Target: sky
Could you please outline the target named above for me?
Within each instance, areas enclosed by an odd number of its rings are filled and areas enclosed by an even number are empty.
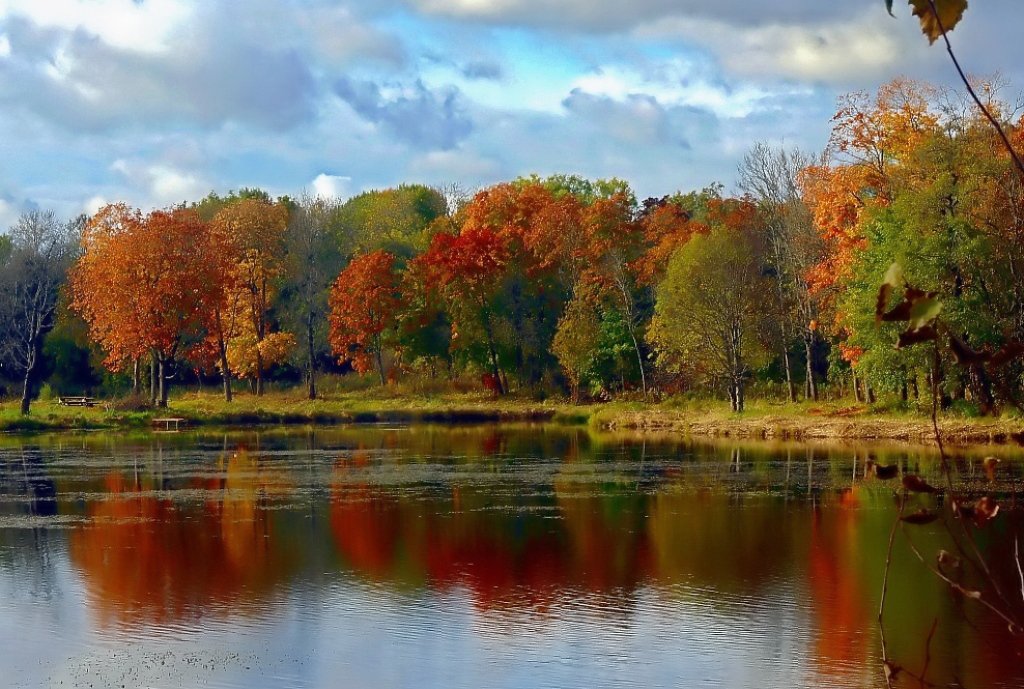
[[[907,6],[897,0],[893,19],[878,0],[363,0],[0,0],[0,228],[9,226],[25,208],[50,208],[68,217],[119,200],[149,209],[243,187],[261,187],[276,195],[306,193],[341,196],[403,183],[456,184],[468,190],[527,174],[569,173],[627,179],[641,197],[702,188],[716,181],[731,189],[738,162],[753,143],[763,141],[815,151],[824,146],[838,95],[855,90],[871,90],[898,74],[952,86],[953,70],[941,46],[928,46]],[[1024,14],[1018,0],[975,2],[951,36],[968,71],[982,75],[1001,74],[1013,96],[1024,84],[1016,34]]]

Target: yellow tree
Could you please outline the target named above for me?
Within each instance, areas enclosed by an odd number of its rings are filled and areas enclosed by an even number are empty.
[[[225,207],[216,214],[213,223],[215,231],[223,235],[236,260],[232,289],[235,295],[227,301],[233,304],[240,319],[238,331],[227,344],[230,368],[241,377],[254,379],[256,395],[263,394],[263,373],[267,367],[286,358],[295,340],[289,333],[271,333],[270,310],[277,293],[277,282],[284,273],[285,233],[288,222],[288,210],[284,205],[253,198],[244,198]]]

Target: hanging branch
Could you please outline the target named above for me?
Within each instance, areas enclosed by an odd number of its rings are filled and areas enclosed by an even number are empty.
[[[931,11],[946,46],[947,51],[960,77],[972,99],[997,132],[1015,164],[1018,173],[1024,180],[1024,163],[1012,145],[1002,126],[982,101],[971,84],[954,52],[952,45],[934,0],[928,0]]]

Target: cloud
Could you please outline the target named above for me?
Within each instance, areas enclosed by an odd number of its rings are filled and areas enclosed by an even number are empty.
[[[169,50],[173,34],[193,13],[193,3],[182,0],[148,0],[141,2],[133,0],[0,0],[0,17],[16,17],[42,28],[57,29],[70,33],[80,32],[93,37],[114,48],[141,53],[156,53]]]
[[[83,205],[82,210],[86,215],[91,216],[97,213],[100,209],[109,204],[109,201],[101,195],[97,195],[88,199]]]
[[[902,69],[922,62],[927,53],[927,44],[923,41],[911,42],[907,40],[915,29],[911,24],[891,21],[884,13],[866,12],[861,16],[845,21],[791,24],[770,23],[762,26],[742,27],[720,21],[682,17],[672,17],[639,27],[634,34],[644,38],[674,38],[709,47],[729,72],[738,75],[835,83],[868,82],[876,83],[898,65]]]
[[[335,84],[335,93],[365,120],[380,126],[391,135],[421,149],[451,149],[473,130],[473,123],[467,113],[457,88],[428,89],[421,80],[416,80],[411,86],[389,85],[383,88],[374,82],[342,78]]]
[[[321,173],[312,182],[313,193],[318,197],[326,199],[337,199],[342,200],[346,199],[352,195],[352,178],[348,176],[340,176]]]
[[[617,0],[406,0],[409,5],[424,13],[499,24],[513,24],[544,27],[559,30],[621,32],[643,23],[670,17],[686,16],[724,21],[737,25],[751,26],[768,22],[814,21],[829,17],[848,16],[849,11],[841,6],[854,3],[809,3],[804,0],[779,0],[775,2],[752,3],[747,0],[634,0],[628,3]]]
[[[80,31],[71,33],[41,28],[16,19],[7,23],[12,56],[0,62],[0,104],[28,111],[40,118],[69,128],[101,130],[121,125],[171,123],[191,123],[203,126],[218,126],[230,120],[273,129],[283,129],[308,119],[313,112],[314,81],[307,65],[294,53],[248,42],[245,37],[230,33],[222,37],[196,36],[191,44],[165,54],[138,53],[115,47]]]
[[[689,147],[688,142],[677,138],[674,142],[666,111],[654,96],[638,94],[628,94],[621,101],[604,95],[595,95],[576,89],[565,99],[564,104],[567,109],[594,124],[595,128],[604,132],[606,136],[631,144],[673,143],[678,146]]]
[[[414,158],[409,165],[410,172],[428,183],[440,184],[453,182],[464,183],[473,186],[486,179],[496,179],[500,173],[500,169],[496,162],[467,151],[447,150],[449,151],[432,151]]]
[[[154,206],[166,206],[200,198],[213,187],[201,179],[198,174],[163,163],[148,164],[144,162],[118,159],[111,166],[112,171],[121,175],[127,182],[145,195]]]
[[[461,74],[467,78],[472,79],[495,80],[499,80],[504,76],[504,71],[500,63],[495,61],[483,60],[474,61],[468,62],[461,67]]]

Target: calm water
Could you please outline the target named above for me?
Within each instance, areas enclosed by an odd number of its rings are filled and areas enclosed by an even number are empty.
[[[862,478],[864,458],[898,461],[935,478],[937,459],[926,450],[902,447],[700,444],[671,439],[592,435],[582,429],[516,426],[465,428],[356,428],[294,433],[176,434],[134,438],[101,434],[0,438],[0,678],[14,687],[524,687],[881,687],[876,616],[894,501],[892,486]],[[952,597],[897,540],[885,633],[892,656],[920,672],[931,627],[929,679],[939,686],[1024,687],[1024,648],[991,619]],[[1005,513],[978,536],[981,548],[995,558],[1010,551],[1016,515]],[[960,481],[984,486],[980,452],[963,454],[957,466]],[[1024,464],[1006,449],[999,488],[1011,492]],[[927,554],[944,546],[941,529],[917,526],[914,541]],[[1020,586],[1015,572],[1002,572],[1008,591]]]

